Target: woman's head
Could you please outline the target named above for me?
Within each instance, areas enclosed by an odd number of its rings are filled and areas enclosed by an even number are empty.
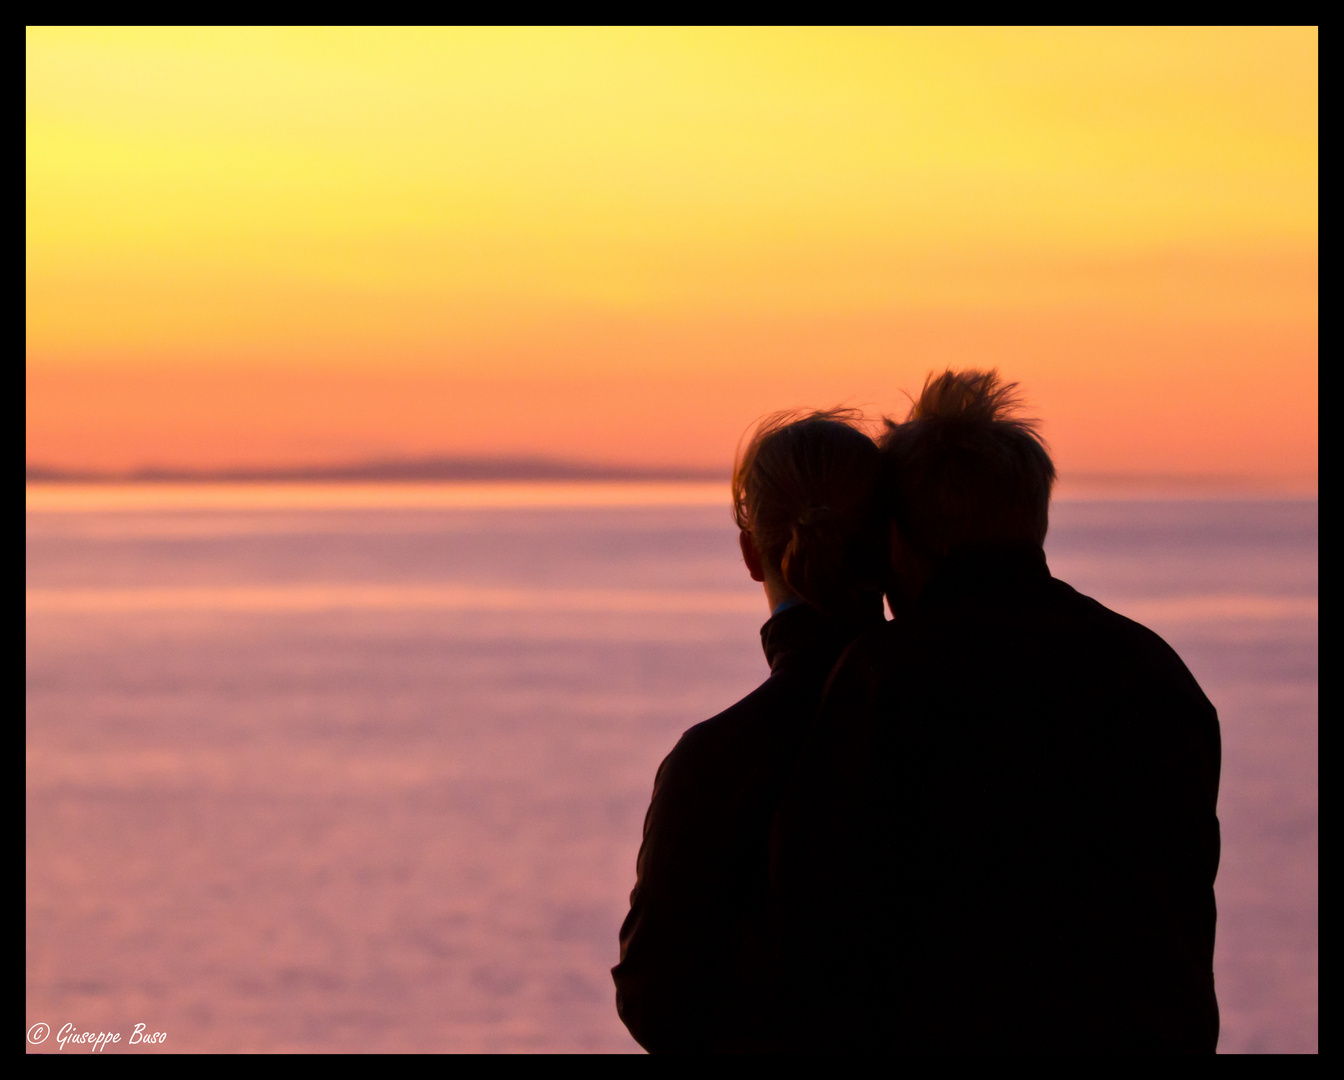
[[[732,484],[735,519],[740,529],[749,535],[765,567],[792,593],[818,609],[831,612],[846,610],[883,587],[886,540],[879,496],[881,456],[873,440],[856,426],[861,416],[854,410],[838,409],[806,413],[780,412],[764,419],[738,457]]]

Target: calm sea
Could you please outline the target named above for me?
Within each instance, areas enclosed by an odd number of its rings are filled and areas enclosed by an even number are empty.
[[[27,535],[27,1024],[122,1033],[121,1051],[137,1024],[167,1033],[164,1051],[637,1051],[614,1011],[610,976],[654,770],[681,732],[750,691],[767,673],[757,634],[766,602],[741,565],[722,486],[567,486],[29,489]],[[1055,576],[1162,633],[1186,661],[1221,714],[1224,743],[1217,977],[1225,1053],[1317,1051],[1317,505],[1315,501],[1059,501],[1047,550]]]

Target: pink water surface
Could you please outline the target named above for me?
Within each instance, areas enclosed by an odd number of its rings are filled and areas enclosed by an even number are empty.
[[[27,1024],[122,1033],[110,1051],[638,1051],[615,1015],[610,975],[654,768],[680,732],[750,690],[766,672],[756,636],[765,603],[738,563],[725,509],[687,501],[675,506],[105,508],[28,514]],[[1048,551],[1056,574],[1160,631],[1177,647],[1220,711],[1225,745],[1216,973],[1223,1017],[1222,1052],[1316,1051],[1316,504],[1062,504],[1057,507]],[[126,1045],[137,1022],[168,1035],[161,1048]],[[29,1050],[76,1054],[52,1037]]]

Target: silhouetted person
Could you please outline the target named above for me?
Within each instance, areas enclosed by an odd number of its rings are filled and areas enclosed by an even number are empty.
[[[882,440],[892,531],[894,621],[858,639],[841,660],[781,805],[772,836],[772,866],[789,1021],[796,1048],[906,1052],[1214,1052],[1219,1025],[1212,975],[1220,738],[1216,713],[1178,656],[1155,634],[1051,578],[1043,553],[1054,468],[1031,423],[1012,419],[1012,386],[1000,386],[995,373],[949,372],[928,381],[907,422],[889,425]]]
[[[883,622],[881,587],[885,572],[886,527],[875,500],[881,459],[873,440],[850,424],[850,413],[777,414],[761,426],[734,468],[733,498],[742,554],[753,580],[762,582],[772,615],[760,632],[771,675],[759,688],[731,708],[687,731],[658,769],[637,864],[637,881],[620,935],[621,961],[613,970],[619,1015],[637,1041],[652,1052],[769,1050],[781,1045],[771,931],[768,925],[768,834],[778,795],[819,704],[824,682],[838,656],[856,635]]]

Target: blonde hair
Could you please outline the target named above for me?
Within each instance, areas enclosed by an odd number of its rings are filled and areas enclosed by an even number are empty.
[[[774,413],[760,422],[745,449],[739,450],[732,480],[734,518],[739,528],[750,534],[765,564],[778,572],[785,585],[800,598],[822,611],[839,612],[854,607],[865,595],[881,592],[884,579],[885,525],[879,498],[881,456],[874,441],[858,427],[863,418],[857,410],[837,408],[823,411]]]
[[[935,377],[931,372],[904,422],[887,421],[880,443],[888,470],[888,511],[907,540],[928,556],[941,558],[960,548],[1011,542],[1043,544],[1048,526],[1048,507],[1056,472],[1036,421],[1016,415],[1022,403],[1015,383],[1003,383],[997,371],[947,371]]]

